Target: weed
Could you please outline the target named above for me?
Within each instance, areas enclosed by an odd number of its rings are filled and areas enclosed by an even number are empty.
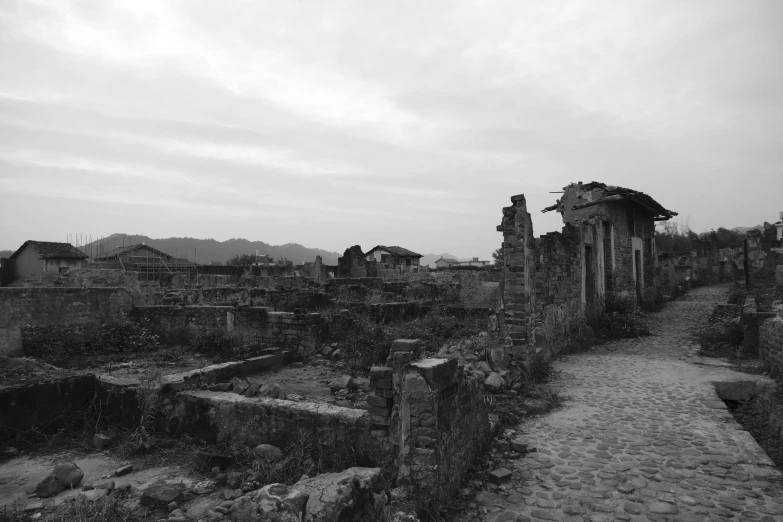
[[[126,503],[123,495],[113,492],[112,494],[94,501],[81,497],[77,497],[73,500],[62,504],[52,513],[39,519],[44,522],[138,522],[149,520],[155,520],[155,518],[146,518],[137,511],[133,511]]]
[[[700,345],[700,355],[711,357],[719,357],[742,358],[741,348],[744,336],[743,331],[735,321],[731,320],[717,320],[712,323],[700,328],[695,332],[695,336]]]
[[[543,383],[548,381],[551,377],[553,373],[553,369],[550,360],[541,354],[539,353],[531,356],[524,370],[524,374],[525,380],[529,383]]]
[[[127,445],[123,451],[127,453],[132,453],[136,452],[144,454],[152,450],[155,444],[154,436],[155,432],[155,418],[160,402],[160,391],[162,387],[162,381],[160,373],[148,375],[141,379],[140,383],[136,390],[138,403],[141,413],[139,424],[128,437],[126,440]]]
[[[642,299],[642,309],[646,312],[658,312],[662,310],[666,301],[666,299],[661,289],[657,287],[649,287],[644,289]]]
[[[25,501],[17,496],[11,504],[0,506],[0,522],[22,522],[28,519],[27,515],[24,513]]]
[[[638,312],[634,312],[627,314],[620,313],[602,314],[596,318],[593,325],[598,337],[619,339],[628,338],[632,338],[651,335],[651,331],[650,326],[642,314]]]
[[[24,349],[26,354],[58,366],[66,367],[70,361],[79,356],[100,353],[138,353],[156,350],[160,345],[158,336],[153,334],[147,322],[138,323],[129,321],[117,320],[119,321],[107,321],[96,325],[60,324],[42,327],[25,327],[22,331]]]

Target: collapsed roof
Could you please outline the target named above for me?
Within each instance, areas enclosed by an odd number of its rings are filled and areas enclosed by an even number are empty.
[[[629,202],[642,206],[653,214],[653,219],[657,221],[665,221],[679,214],[664,207],[647,194],[627,188],[608,185],[598,182],[592,182],[587,184],[577,183],[572,183],[563,188],[565,194],[553,205],[542,210],[543,213],[555,210],[561,213],[573,210],[577,210],[595,205],[620,202]],[[577,198],[585,200],[580,203],[573,204],[571,208],[565,209],[564,204],[569,190],[577,192]]]

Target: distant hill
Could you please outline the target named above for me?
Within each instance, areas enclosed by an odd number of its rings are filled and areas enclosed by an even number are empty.
[[[756,229],[763,230],[763,225],[756,225],[758,226],[750,227],[736,227],[732,229],[731,230],[738,233],[742,233],[742,234],[746,233],[750,230]]]
[[[222,263],[232,258],[237,254],[255,254],[256,250],[261,254],[267,254],[276,259],[283,257],[291,261],[295,264],[301,264],[306,261],[314,261],[316,256],[320,255],[324,264],[335,265],[340,254],[316,248],[310,248],[294,243],[290,243],[283,245],[270,245],[261,241],[251,241],[239,238],[220,242],[213,239],[201,239],[185,237],[181,238],[176,237],[161,239],[154,239],[141,235],[114,234],[100,241],[95,241],[91,244],[86,245],[81,249],[88,254],[96,255],[101,243],[106,251],[118,246],[143,243],[178,257],[184,257],[199,264]]]
[[[0,258],[9,258],[14,252],[15,251],[9,250],[0,250]]]
[[[427,254],[423,256],[420,260],[420,265],[428,265],[433,268],[436,266],[434,262],[442,257],[445,258],[449,258],[459,260],[457,256],[447,253],[442,254]]]

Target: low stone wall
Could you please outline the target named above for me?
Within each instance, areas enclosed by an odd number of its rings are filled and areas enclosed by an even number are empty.
[[[197,390],[178,393],[162,410],[163,417],[169,419],[169,429],[188,433],[208,442],[220,442],[228,440],[250,446],[267,443],[283,448],[296,441],[317,441],[322,449],[352,447],[356,454],[375,462],[387,456],[380,441],[370,434],[371,428],[370,415],[367,411],[340,407],[324,403],[304,402],[263,398],[250,398],[227,392],[213,392]]]
[[[390,359],[394,406],[391,413],[389,436],[398,469],[398,483],[426,493],[433,499],[444,500],[455,493],[474,459],[483,451],[491,436],[488,409],[481,380],[464,372],[455,359],[429,359],[413,362],[422,346],[418,340],[398,340],[393,343]],[[386,368],[378,368],[373,383],[377,393],[386,394],[385,383]],[[373,420],[380,424],[382,417]]]
[[[70,377],[53,381],[23,385],[18,385],[0,389],[0,440],[7,439],[34,428],[39,430],[48,431],[56,428],[72,419],[75,412],[83,411],[94,400],[96,389],[96,379],[93,374]]]
[[[321,317],[318,313],[299,314],[284,312],[274,312],[262,307],[247,307],[239,308],[224,306],[145,306],[133,308],[133,320],[142,321],[156,333],[165,344],[187,346],[206,331],[219,331],[227,338],[234,338],[248,344],[277,345],[303,355],[312,355],[316,349],[318,329]]]
[[[42,327],[60,324],[97,324],[101,322],[124,319],[129,316],[132,308],[132,297],[130,292],[123,288],[79,288],[45,287],[15,288],[5,287],[0,289],[0,354],[11,355],[19,355],[23,354],[22,327]]]
[[[761,359],[769,365],[771,375],[779,378],[783,376],[783,319],[782,317],[768,319],[762,323],[759,329],[759,355]]]

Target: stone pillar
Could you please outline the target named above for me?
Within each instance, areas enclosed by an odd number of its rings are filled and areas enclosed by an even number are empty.
[[[534,352],[535,302],[534,270],[535,266],[533,234],[531,217],[526,208],[526,201],[524,195],[511,196],[512,206],[503,208],[503,221],[496,229],[503,233],[503,244],[505,263],[502,275],[503,279],[501,305],[503,311],[502,326],[506,347],[516,359],[526,360],[528,355]]]

